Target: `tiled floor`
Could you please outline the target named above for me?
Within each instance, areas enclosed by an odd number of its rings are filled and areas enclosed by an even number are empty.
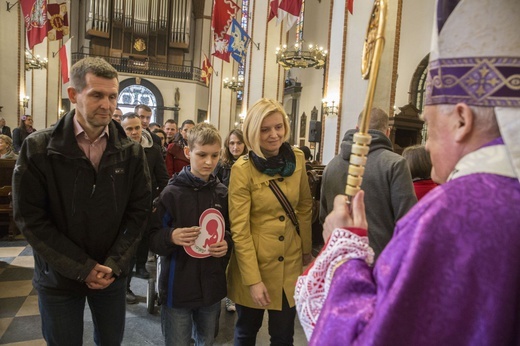
[[[35,346],[45,344],[41,334],[41,323],[38,308],[37,295],[32,286],[33,267],[34,263],[31,247],[24,241],[18,241],[6,242],[0,241],[0,345]],[[132,282],[132,289],[139,298],[139,304],[127,305],[127,312],[125,333],[123,345],[164,345],[164,340],[161,334],[160,317],[158,310],[152,315],[147,312],[145,299],[146,293],[147,281],[136,277]],[[223,307],[221,315],[219,334],[214,345],[233,345],[233,330],[236,317],[236,313],[227,313]],[[84,318],[85,322],[84,345],[93,345],[93,328],[91,316],[87,305]],[[257,340],[257,346],[269,345],[269,338],[266,325],[268,321],[264,320],[263,327],[260,331]],[[304,333],[297,320],[295,334],[295,346],[307,345]]]

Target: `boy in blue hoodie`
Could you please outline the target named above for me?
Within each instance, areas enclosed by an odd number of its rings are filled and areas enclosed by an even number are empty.
[[[225,273],[232,245],[229,229],[228,214],[227,189],[215,176],[213,172],[219,160],[222,140],[217,130],[213,125],[202,123],[192,128],[188,135],[188,145],[184,150],[191,163],[174,175],[159,197],[150,236],[151,250],[160,255],[159,266],[159,299],[161,304],[162,324],[166,345],[190,345],[192,330],[196,345],[213,345],[215,330],[220,310],[220,302],[227,294]],[[199,236],[208,234],[199,225],[201,215],[209,208],[217,209],[223,215],[225,234],[224,239],[208,246],[207,251],[208,257],[202,258],[194,257],[191,250]]]

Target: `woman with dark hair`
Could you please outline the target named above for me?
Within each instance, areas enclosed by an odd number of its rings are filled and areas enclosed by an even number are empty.
[[[36,131],[33,127],[33,120],[31,115],[25,115],[21,117],[19,126],[13,130],[13,144],[15,153],[18,154],[21,148],[23,142],[28,135],[33,132]]]
[[[231,170],[231,168],[236,161],[239,157],[248,153],[248,150],[245,144],[243,134],[240,129],[235,129],[230,132],[226,138],[224,143],[224,147],[221,160],[217,166],[215,170],[215,174],[224,185],[229,186],[229,182]]]
[[[410,169],[412,177],[415,193],[418,200],[419,200],[431,190],[438,185],[430,178],[432,167],[430,156],[423,145],[414,145],[404,149],[402,155],[406,160]]]
[[[239,157],[248,153],[248,150],[245,144],[243,133],[240,129],[235,129],[230,131],[224,142],[224,146],[221,160],[218,164],[215,170],[215,174],[222,183],[228,187],[229,187],[230,176],[232,167]],[[232,312],[236,311],[235,303],[231,299],[227,298],[225,300],[225,307],[228,312]]]
[[[170,177],[174,174],[180,172],[184,166],[189,165],[189,159],[185,156],[184,151],[184,147],[187,146],[187,141],[188,131],[195,126],[194,121],[188,119],[183,122],[181,128],[179,137],[172,143],[168,146],[165,160],[167,169]]]
[[[161,151],[163,159],[165,159],[166,155],[166,149],[165,145],[166,139],[167,139],[166,134],[162,129],[158,128],[155,129],[151,131],[158,136],[161,140]]]

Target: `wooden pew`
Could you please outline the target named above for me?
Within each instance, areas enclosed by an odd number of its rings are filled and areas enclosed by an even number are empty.
[[[9,240],[14,240],[15,236],[20,233],[15,225],[13,217],[12,198],[11,194],[12,190],[11,183],[12,185],[12,176],[16,161],[11,159],[0,159],[0,227],[8,229],[8,234]]]
[[[10,159],[0,159],[0,187],[5,186],[11,186],[12,184],[12,179],[13,171],[15,166],[16,160]]]

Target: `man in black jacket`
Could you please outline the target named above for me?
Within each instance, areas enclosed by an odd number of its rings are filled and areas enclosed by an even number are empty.
[[[129,265],[148,219],[151,203],[150,179],[143,148],[127,137],[120,125],[110,120],[118,101],[118,72],[102,58],[86,58],[76,63],[71,70],[71,85],[68,89],[68,96],[75,108],[50,128],[35,133],[24,140],[13,177],[13,196],[15,221],[34,251],[35,265],[33,284],[38,292],[43,336],[48,344],[63,345],[81,345],[83,338],[83,320],[85,300],[89,303],[94,323],[94,339],[96,344],[119,345],[123,338],[125,319],[126,276],[129,270]]]
[[[156,198],[168,183],[169,177],[164,160],[162,156],[161,147],[152,141],[150,134],[142,129],[140,119],[137,114],[131,112],[123,114],[121,124],[128,137],[141,145],[145,152],[151,178],[152,192],[152,197]],[[135,263],[136,272],[136,276],[145,279],[149,279],[149,274],[146,269],[145,265],[148,257],[149,245],[148,232],[145,233],[139,245],[133,261],[132,260],[131,269]],[[127,287],[126,300],[128,304],[134,304],[138,302],[137,298],[130,288],[130,284],[132,276],[132,270],[130,270]]]
[[[388,114],[380,108],[372,108],[371,113],[368,133],[372,136],[371,143],[367,157],[366,167],[361,187],[365,192],[365,203],[367,207],[368,233],[369,243],[377,258],[391,239],[397,221],[402,217],[418,202],[414,190],[410,171],[405,159],[393,151],[392,143],[389,138],[390,131]],[[344,194],[350,162],[350,156],[353,149],[353,137],[357,129],[353,129],[346,132],[341,145],[340,153],[329,162],[322,175],[320,199],[320,220],[323,224],[327,215],[332,211],[334,198],[339,194]],[[362,114],[358,118],[358,128],[361,124]]]
[[[142,104],[138,105],[134,107],[134,112],[139,116],[141,123],[142,129],[150,134],[152,138],[154,143],[158,144],[160,146],[162,145],[161,140],[157,135],[153,133],[149,127],[152,115],[152,109],[146,105]]]

